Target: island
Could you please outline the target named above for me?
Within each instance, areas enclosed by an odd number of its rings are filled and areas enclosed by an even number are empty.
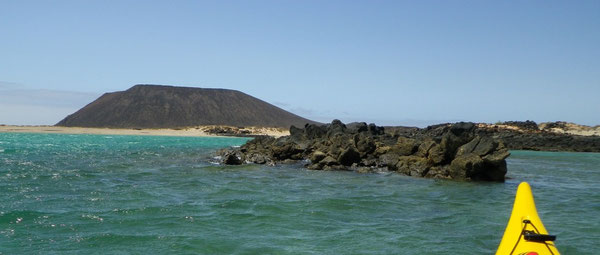
[[[106,93],[99,98],[52,126],[26,127],[2,126],[0,132],[38,132],[154,135],[225,136],[250,136],[255,138],[238,148],[226,148],[217,152],[222,164],[230,165],[245,164],[267,164],[271,165],[295,163],[312,170],[347,170],[361,172],[391,171],[410,176],[471,181],[504,181],[507,170],[506,158],[510,155],[509,150],[573,151],[580,152],[600,152],[600,127],[591,127],[564,122],[536,123],[532,121],[511,121],[492,124],[466,122],[438,124],[424,128],[395,126],[379,126],[362,122],[345,124],[338,120],[323,124],[294,114],[242,92],[228,89],[200,88],[140,84],[123,91]]]

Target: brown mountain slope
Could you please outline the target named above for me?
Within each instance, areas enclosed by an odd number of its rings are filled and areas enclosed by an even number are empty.
[[[107,93],[91,103],[56,124],[58,126],[89,127],[134,128],[172,128],[208,125],[251,126],[268,127],[282,127],[287,128],[291,125],[300,126],[315,122],[298,116],[256,98],[235,90],[180,87],[156,85],[136,85],[126,91]]]

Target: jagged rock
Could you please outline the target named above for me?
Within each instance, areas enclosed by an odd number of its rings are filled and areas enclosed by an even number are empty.
[[[445,154],[444,159],[441,163],[448,163],[444,160],[452,161],[451,160],[456,154],[458,148],[467,143],[473,139],[473,135],[474,123],[467,123],[461,122],[450,126],[449,132],[444,133],[441,140],[440,145]]]
[[[422,157],[428,157],[430,151],[436,144],[434,141],[428,138],[426,138],[419,146],[417,150],[417,154],[415,155]]]
[[[389,152],[392,148],[391,146],[377,146],[375,151],[375,155],[380,156],[378,155],[383,155]]]
[[[234,152],[228,152],[226,153],[225,153],[222,159],[222,161],[224,164],[231,165],[241,165],[242,163],[241,157],[236,153]]]
[[[443,165],[445,166],[434,166],[430,167],[424,177],[429,178],[446,179],[450,179],[451,177],[449,167],[448,165]]]
[[[359,152],[354,149],[355,148],[350,147],[350,148],[345,149],[341,152],[339,156],[338,161],[342,165],[346,166],[350,166],[355,163],[360,162],[361,158]]]
[[[487,162],[497,162],[504,161],[510,154],[507,148],[505,148],[504,143],[500,142],[493,153],[482,156],[483,160]]]
[[[480,156],[476,155],[472,153],[468,153],[460,156],[456,158],[451,162],[450,167],[450,174],[452,178],[457,179],[465,180],[471,177],[475,173],[482,171],[483,161]]]
[[[509,121],[501,123],[503,125],[518,127],[518,128],[528,130],[539,130],[539,128],[536,122],[529,120],[525,121]]]
[[[304,129],[290,127],[290,136],[275,139],[260,137],[248,142],[235,151],[237,158],[245,158],[245,161],[261,164],[270,163],[288,163],[307,159],[311,160],[305,167],[315,170],[349,170],[367,172],[371,169],[382,169],[412,176],[434,178],[446,178],[464,180],[503,181],[506,173],[506,164],[505,159],[509,154],[504,145],[492,137],[478,134],[474,123],[462,123],[438,125],[419,130],[411,129],[410,137],[400,136],[396,129],[392,135],[385,134],[385,130],[372,124],[352,123],[347,126],[337,119],[330,124],[321,126],[312,124],[305,125]],[[230,161],[224,159],[224,163],[237,163],[233,157]]]
[[[312,163],[318,163],[322,160],[328,155],[320,151],[316,151],[312,153],[309,159],[310,159]]]
[[[389,153],[382,155],[379,157],[378,166],[387,167],[391,170],[397,170],[397,166],[399,159],[400,156],[396,154],[392,153]]]
[[[359,156],[363,157],[374,152],[377,148],[376,144],[375,143],[371,137],[359,134],[354,135],[354,142],[356,147],[358,151],[361,155]]]
[[[346,126],[349,133],[359,133],[366,132],[370,129],[368,129],[368,125],[364,122],[355,122],[347,125]]]
[[[246,156],[246,162],[258,164],[265,164],[270,161],[271,161],[269,158],[262,154],[250,154]]]
[[[306,139],[312,140],[315,139],[323,137],[327,132],[327,131],[326,127],[320,125],[312,124],[307,124],[306,126],[305,124],[304,132]]]
[[[474,173],[471,177],[472,180],[493,181],[503,181],[507,172],[507,168],[506,161],[504,160],[489,161],[484,158],[484,167],[485,171]]]
[[[290,134],[290,136],[296,140],[301,140],[305,134],[304,131],[304,129],[298,128],[292,125],[289,130]]]
[[[344,134],[345,129],[346,131],[346,126],[339,120],[335,119],[337,120],[333,120],[329,127],[327,131],[327,137],[332,137],[338,134]]]
[[[457,151],[456,156],[451,163],[450,172],[451,176],[456,179],[470,179],[475,180],[498,181],[504,180],[504,177],[506,173],[506,164],[505,160],[510,154],[502,143],[490,137],[477,135],[474,139],[460,147]]]
[[[450,126],[450,132],[456,136],[460,136],[466,133],[467,134],[471,132],[475,127],[474,123],[468,122],[460,122]]]
[[[456,157],[458,157],[472,152],[479,143],[481,139],[481,137],[479,136],[477,136],[469,142],[459,147],[456,153]]]
[[[371,135],[383,135],[385,134],[385,130],[384,127],[381,127],[377,126],[373,123],[372,123],[368,125],[368,129]]]
[[[576,128],[574,124],[570,124],[563,122],[543,123],[537,126],[531,121],[512,121],[501,123],[498,125],[480,124],[476,132],[484,136],[490,136],[502,141],[506,147],[512,150],[563,151],[586,152],[600,152],[600,135],[586,135],[580,132],[570,133],[569,127]],[[594,127],[578,126],[579,131],[587,130],[589,132],[593,132]]]
[[[498,144],[498,142],[493,139],[489,137],[482,137],[484,138],[480,138],[480,140],[476,147],[473,149],[472,153],[476,154],[477,155],[482,156],[486,155],[490,153],[497,148]]]
[[[508,155],[508,151],[504,152],[500,152],[493,154],[488,155],[485,160],[480,156],[474,153],[468,153],[457,157],[451,162],[450,169],[450,174],[453,179],[470,180],[497,181],[503,181],[507,170],[506,167],[506,161],[504,160]]]
[[[445,146],[444,146],[440,144],[435,144],[429,149],[427,158],[434,164],[432,165],[439,165],[443,163],[446,159],[446,154]]]
[[[415,176],[422,177],[426,175],[429,170],[430,166],[425,158],[414,156],[400,156],[396,165],[397,171],[405,174],[411,176]]]
[[[330,156],[327,156],[319,162],[320,165],[325,166],[330,166],[337,165],[340,163],[337,160]]]
[[[291,143],[285,143],[278,146],[273,146],[272,150],[272,154],[274,158],[278,160],[295,159],[301,159],[303,151],[295,144]]]
[[[373,157],[367,157],[369,158],[365,158],[361,159],[360,163],[358,163],[362,166],[373,167],[377,166],[378,160],[377,162],[377,158]]]
[[[399,137],[396,145],[393,146],[392,150],[401,156],[406,156],[411,155],[416,152],[419,146],[415,139],[403,137]]]

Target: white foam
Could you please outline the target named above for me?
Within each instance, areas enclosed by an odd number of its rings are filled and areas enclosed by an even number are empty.
[[[102,222],[103,220],[104,219],[99,216],[94,215],[90,214],[84,214],[80,216],[83,218],[85,218],[95,220]]]

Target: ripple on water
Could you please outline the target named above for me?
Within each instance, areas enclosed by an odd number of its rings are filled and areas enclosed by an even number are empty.
[[[515,151],[508,161],[509,175],[513,178],[504,183],[484,184],[410,178],[392,173],[359,174],[348,172],[308,171],[299,165],[269,166],[223,166],[209,164],[211,152],[226,146],[243,144],[244,139],[154,137],[73,135],[1,135],[5,152],[0,154],[0,230],[0,247],[8,254],[33,253],[128,253],[273,254],[489,254],[495,251],[507,222],[517,185],[522,181],[529,181],[533,187],[538,209],[547,228],[559,237],[557,245],[563,254],[594,254],[600,238],[600,223],[595,220],[600,213],[599,154],[571,154]]]

